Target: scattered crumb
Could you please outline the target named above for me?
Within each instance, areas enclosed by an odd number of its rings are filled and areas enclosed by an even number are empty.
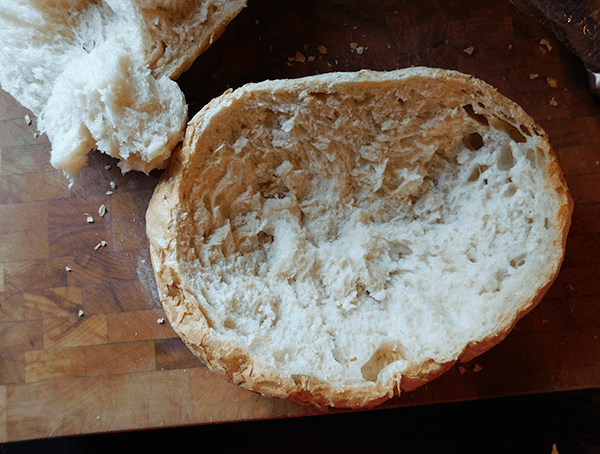
[[[66,266],[65,269],[67,272],[71,272],[72,270],[72,268],[68,266]]]
[[[110,184],[111,189],[113,189],[113,190],[117,188],[115,187],[117,187],[115,182],[113,181],[112,181],[108,184]]]
[[[294,58],[297,62],[303,63],[307,60],[306,59],[305,55],[301,52],[297,51]]]
[[[317,48],[318,52],[325,55],[328,54],[328,49],[323,45],[319,45]]]
[[[109,170],[113,167],[111,165],[107,165],[104,167],[106,170]]]
[[[555,98],[556,97],[552,97],[550,101],[549,100],[549,105],[554,106],[558,106],[558,104]]]
[[[33,135],[34,138],[38,138],[39,136],[40,135],[36,132],[34,132]]]
[[[558,83],[557,79],[549,77],[547,78],[547,82],[552,88],[556,88],[558,87]]]
[[[313,62],[315,59],[315,57],[313,56],[309,56],[308,59],[309,62]]]
[[[469,55],[472,55],[474,51],[475,50],[473,46],[471,46],[464,49],[463,48],[463,52]]]
[[[464,375],[467,371],[465,367],[461,366],[460,367],[459,365],[458,370],[461,375]]]
[[[509,44],[508,47],[509,50],[512,50],[513,46],[512,44]]]
[[[559,452],[558,452],[556,443],[555,442],[552,446],[552,449],[551,454],[559,454]]]
[[[473,368],[473,372],[477,373],[478,372],[482,370],[482,367],[480,365],[476,364],[475,364]]]
[[[88,213],[84,213],[84,214],[86,217],[86,222],[90,223],[94,223],[94,221],[93,216]]]
[[[102,240],[101,242],[97,244],[94,248],[94,250],[97,250],[101,248],[102,247],[108,246],[107,245],[108,243],[106,241]]]
[[[552,49],[552,47],[549,42],[545,39],[541,39],[539,43],[541,44],[539,45],[545,46],[545,49],[546,50],[542,50],[544,48],[540,47],[540,48],[544,54],[547,52],[550,52]]]
[[[108,196],[112,195],[114,192],[112,191],[107,191],[106,194]]]
[[[30,116],[26,114],[24,118],[27,125],[31,125],[32,121]]]
[[[106,206],[103,204],[99,207],[98,212],[100,216],[100,217],[104,217],[106,213]]]
[[[84,315],[84,311],[83,310],[79,310],[78,315],[80,317],[82,317]]]
[[[366,47],[362,46],[360,46],[356,48],[356,53],[360,55],[362,55],[366,49]]]
[[[160,324],[164,324],[165,321],[164,318],[159,318],[158,320],[157,318],[157,323]]]
[[[353,51],[354,50],[358,47],[358,43],[353,42],[351,44],[350,42],[350,47]]]
[[[529,74],[529,78],[533,80],[533,79],[537,79],[539,76],[539,74]]]
[[[286,62],[286,65],[291,67],[292,66],[293,66],[291,62]]]

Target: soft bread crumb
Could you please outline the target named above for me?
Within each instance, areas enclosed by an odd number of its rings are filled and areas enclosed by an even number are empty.
[[[470,46],[464,49],[463,48],[463,52],[469,55],[472,55],[475,49],[473,46]]]
[[[387,73],[336,73],[290,81],[275,81],[246,86],[215,100],[191,121],[193,129],[167,179],[159,184],[148,209],[147,224],[158,287],[174,328],[201,356],[206,350],[210,366],[249,388],[273,397],[302,396],[303,401],[325,405],[364,406],[427,382],[458,361],[468,361],[502,339],[521,315],[538,303],[537,293],[553,279],[560,264],[571,207],[555,158],[541,129],[520,109],[483,83],[457,73],[423,68],[413,68]]]

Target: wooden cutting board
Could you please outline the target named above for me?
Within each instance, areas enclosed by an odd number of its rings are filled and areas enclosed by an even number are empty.
[[[49,165],[49,140],[36,134],[36,118],[6,93],[0,91],[0,442],[146,428],[319,414],[315,409],[242,391],[209,372],[184,346],[167,322],[157,295],[145,232],[144,213],[160,173],[122,175],[112,159],[94,152],[70,190],[66,178]],[[524,107],[550,135],[576,204],[565,261],[560,275],[540,305],[524,319],[504,342],[472,362],[461,364],[427,386],[388,401],[382,408],[593,387],[600,387],[600,104],[588,94],[584,66],[548,31],[505,1],[352,1],[336,0],[253,1],[230,25],[224,35],[178,80],[190,106],[190,116],[225,89],[253,81],[359,69],[389,70],[418,64],[460,70],[485,80]]]

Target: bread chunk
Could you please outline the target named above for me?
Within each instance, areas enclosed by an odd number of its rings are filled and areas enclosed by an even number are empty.
[[[153,196],[147,215],[147,228],[158,289],[169,320],[186,344],[212,369],[245,389],[319,406],[369,407],[435,378],[459,360],[469,360],[502,340],[520,318],[537,304],[560,270],[573,204],[546,134],[522,109],[482,81],[457,72],[427,68],[412,68],[388,72],[339,73],[247,85],[214,100],[190,121],[183,147],[173,158]]]
[[[96,0],[17,0],[3,2],[0,19],[0,85],[39,118],[38,129],[47,134],[52,144],[51,163],[71,177],[86,163],[88,152],[94,148],[119,159],[122,171],[137,170],[148,173],[155,168],[163,168],[172,151],[182,141],[187,120],[187,106],[182,92],[174,81],[204,51],[219,37],[229,22],[246,5],[246,0]]]

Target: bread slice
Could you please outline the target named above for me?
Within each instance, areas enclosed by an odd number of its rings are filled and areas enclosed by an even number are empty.
[[[183,138],[187,117],[187,106],[182,92],[173,80],[189,67],[198,54],[206,50],[245,5],[247,0],[195,0],[183,2],[172,0],[18,0],[2,2],[0,12],[0,85],[39,118],[38,127],[41,132],[47,133],[52,144],[51,163],[72,177],[86,162],[88,152],[94,148],[119,159],[122,171],[137,170],[147,172],[164,166],[173,149]]]
[[[185,343],[212,369],[245,389],[319,406],[371,407],[404,390],[414,389],[441,374],[459,360],[469,360],[501,341],[523,315],[537,304],[557,274],[562,260],[573,204],[546,135],[522,109],[482,81],[457,72],[426,68],[412,68],[389,72],[334,73],[293,80],[270,81],[247,85],[213,100],[189,122],[183,147],[175,154],[153,196],[147,214],[147,229],[158,288],[168,318]]]

